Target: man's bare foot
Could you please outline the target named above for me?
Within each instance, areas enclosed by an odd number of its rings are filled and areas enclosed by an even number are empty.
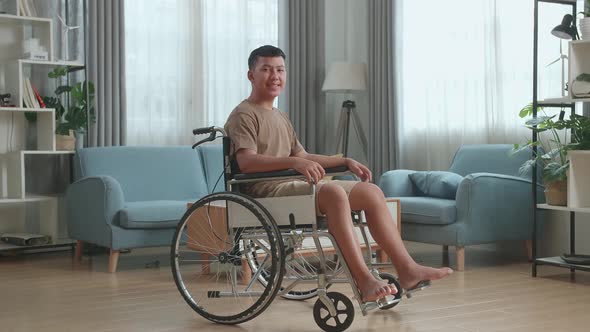
[[[433,268],[415,264],[410,268],[403,271],[398,271],[400,284],[403,289],[410,289],[418,283],[423,280],[434,280],[443,278],[447,276],[453,272],[453,270],[447,267],[441,268]]]
[[[387,280],[378,280],[372,277],[366,281],[362,284],[358,285],[362,298],[362,302],[370,302],[375,301],[388,295],[392,295],[398,292],[397,288],[392,284],[388,284]]]

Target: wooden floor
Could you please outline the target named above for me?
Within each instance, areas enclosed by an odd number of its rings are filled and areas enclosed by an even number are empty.
[[[197,315],[181,298],[173,282],[165,249],[144,249],[121,255],[118,273],[106,274],[107,255],[85,257],[81,263],[73,263],[71,252],[49,253],[0,258],[0,331],[9,331],[246,331],[317,331],[312,314],[313,300],[297,302],[277,298],[263,314],[251,321],[238,326],[224,326],[211,323]],[[568,270],[540,266],[538,278],[530,277],[530,265],[521,258],[511,258],[494,251],[466,248],[466,272],[456,272],[448,278],[434,283],[433,287],[420,293],[410,300],[405,299],[394,309],[387,311],[372,311],[364,318],[358,310],[350,331],[589,331],[588,320],[590,313],[590,274],[578,271],[572,281]],[[436,266],[442,264],[440,247],[408,243],[408,248],[417,261]],[[340,290],[351,296],[349,286],[339,285],[332,288]],[[160,261],[160,267],[154,267],[156,259]]]

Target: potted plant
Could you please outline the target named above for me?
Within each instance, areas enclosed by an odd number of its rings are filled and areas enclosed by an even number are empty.
[[[586,7],[585,11],[580,12],[583,16],[579,21],[578,25],[580,29],[581,37],[584,40],[590,39],[590,0],[586,0]]]
[[[545,186],[546,202],[551,205],[567,205],[567,172],[570,164],[566,154],[571,150],[590,150],[590,119],[580,115],[572,114],[569,119],[565,119],[565,112],[563,108],[556,121],[555,119],[557,115],[547,116],[543,110],[539,108],[541,115],[534,118],[529,118],[526,122],[526,127],[538,133],[538,139],[534,143],[531,139],[525,144],[515,144],[513,151],[515,152],[537,146],[537,152],[519,168],[521,173],[529,173],[535,163],[542,168],[541,178]],[[520,110],[519,117],[524,118],[532,117],[532,103]],[[568,130],[571,137],[568,143]]]
[[[95,122],[94,101],[94,94],[95,92],[93,83],[89,81],[78,82],[72,86],[65,84],[63,78],[68,74],[69,70],[67,66],[60,66],[49,72],[48,77],[54,79],[56,88],[54,92],[54,96],[46,96],[42,98],[47,108],[54,108],[56,113],[56,137],[58,149],[73,150],[72,142],[75,136],[76,148],[83,148],[83,138],[89,121]],[[67,100],[66,107],[63,100]]]

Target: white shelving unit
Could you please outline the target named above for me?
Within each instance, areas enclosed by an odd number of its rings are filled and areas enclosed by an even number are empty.
[[[590,151],[570,152],[568,154],[571,162],[568,177],[568,206],[556,206],[545,204],[536,204],[533,215],[533,253],[532,276],[537,276],[537,267],[541,265],[549,265],[568,268],[573,272],[577,270],[590,271],[590,266],[566,263],[561,257],[537,257],[537,209],[551,210],[567,212],[570,217],[570,247],[569,254],[575,254],[575,231],[576,213],[590,213],[590,186],[588,182],[590,178]],[[538,100],[538,46],[539,26],[538,22],[539,5],[544,4],[559,4],[571,7],[571,14],[574,18],[578,12],[576,0],[534,0],[534,44],[533,61],[534,65],[533,72],[533,117],[537,116],[538,108],[543,107],[570,109],[570,114],[575,114],[576,102],[589,102],[590,98],[575,98],[570,90],[566,97]],[[568,56],[568,87],[572,88],[572,83],[579,74],[590,73],[590,41],[584,40],[569,41]],[[532,195],[535,202],[537,197],[536,179],[537,173],[533,171]],[[537,136],[534,131],[532,140],[536,142]]]
[[[5,130],[9,130],[9,134],[1,133],[6,136],[10,136],[10,142],[0,148],[0,206],[33,203],[37,205],[36,213],[41,221],[32,229],[40,234],[52,236],[52,246],[63,244],[70,244],[63,221],[63,216],[59,215],[59,207],[63,197],[63,193],[43,195],[27,192],[27,159],[43,155],[73,155],[73,151],[57,151],[55,135],[56,123],[56,114],[54,109],[42,108],[25,108],[23,103],[24,85],[27,78],[36,86],[42,95],[46,95],[41,90],[48,90],[42,81],[36,81],[34,75],[42,75],[58,66],[69,66],[71,71],[84,69],[84,63],[57,61],[55,57],[56,48],[53,37],[54,24],[52,18],[22,16],[18,6],[18,0],[0,0],[0,4],[6,13],[0,15],[0,93],[11,93],[11,101],[17,107],[0,107],[1,124]],[[30,38],[39,39],[39,44],[48,51],[48,61],[23,59],[23,45],[25,40]],[[25,113],[36,112],[36,150],[26,149]],[[15,230],[20,226],[25,228],[27,221],[9,220],[11,232],[32,232],[31,229]],[[0,251],[21,248],[0,243]],[[6,230],[6,225],[0,225],[0,233]],[[13,131],[17,137],[12,140]]]
[[[590,40],[577,40],[569,42],[568,81],[568,87],[572,87],[573,81],[581,74],[585,73],[590,74],[590,61],[587,60],[590,59]],[[580,98],[574,97],[570,91],[570,97],[572,102],[590,102],[590,97]]]
[[[568,188],[567,199],[569,208],[583,209],[585,208],[590,211],[590,151],[581,151],[569,151],[568,156],[570,163],[568,178]]]

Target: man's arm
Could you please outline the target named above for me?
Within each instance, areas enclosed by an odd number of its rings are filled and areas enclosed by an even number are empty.
[[[324,168],[319,163],[306,159],[295,156],[285,157],[275,157],[262,155],[251,149],[243,148],[236,153],[236,160],[242,173],[251,173],[266,172],[290,169],[294,169],[306,177],[309,183],[313,179],[316,184],[322,179],[325,174]]]
[[[364,165],[350,158],[346,158],[334,156],[328,156],[308,153],[303,149],[298,152],[293,155],[293,156],[301,158],[315,162],[319,164],[324,168],[328,168],[342,166],[347,166],[348,169],[356,175],[363,181],[372,181],[372,174],[370,170]]]

